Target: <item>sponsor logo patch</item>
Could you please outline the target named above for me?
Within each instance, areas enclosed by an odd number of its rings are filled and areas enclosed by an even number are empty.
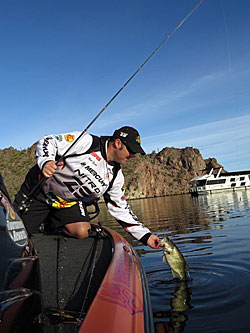
[[[97,161],[101,161],[101,157],[97,155],[93,150],[91,153],[92,156],[96,158]]]
[[[68,135],[64,135],[66,141],[71,142],[73,142],[75,138],[75,136],[70,134],[66,134]]]
[[[60,142],[63,140],[62,135],[55,135],[55,139]]]
[[[137,136],[135,140],[140,144],[141,142],[140,136]]]
[[[122,132],[120,132],[120,136],[123,137],[127,137],[128,135],[128,133]]]
[[[46,137],[43,142],[42,147],[43,153],[43,157],[49,157],[49,152],[48,148],[50,141],[52,138],[53,137]]]
[[[11,220],[15,220],[16,219],[16,215],[12,207],[10,207],[12,206],[8,204],[9,212],[9,216]]]
[[[86,215],[85,212],[83,205],[81,201],[77,202],[79,203],[79,208],[82,216],[85,216]]]
[[[3,219],[2,223],[6,225],[8,233],[12,241],[17,245],[22,247],[28,244],[27,233],[23,223],[13,209],[13,208],[6,197],[1,193],[2,196],[0,200],[0,206],[4,207],[5,214],[1,215],[1,219]]]

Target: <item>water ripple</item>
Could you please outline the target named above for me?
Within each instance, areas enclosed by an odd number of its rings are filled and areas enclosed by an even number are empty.
[[[250,264],[240,265],[236,265],[232,263],[225,262],[213,263],[197,263],[193,262],[189,263],[190,269],[190,279],[183,285],[181,281],[172,277],[169,268],[159,265],[153,269],[149,267],[147,271],[147,276],[153,304],[157,304],[153,309],[157,316],[163,318],[165,313],[165,319],[170,319],[173,312],[184,311],[186,314],[186,321],[190,310],[200,318],[206,318],[208,313],[213,314],[213,319],[216,323],[216,318],[215,313],[218,316],[225,314],[225,310],[229,313],[244,310],[246,304],[242,300],[242,293],[249,290],[250,286],[249,276],[250,268]],[[216,327],[218,328],[219,323],[213,324],[210,322],[211,332],[217,332]],[[196,332],[194,326],[190,332]],[[241,326],[247,325],[244,320]],[[177,308],[172,306],[178,304]],[[161,298],[161,302],[159,304],[159,298]],[[210,330],[207,328],[206,332],[209,332]]]
[[[183,254],[190,268],[190,278],[186,283],[173,278],[169,266],[162,262],[162,250],[155,250],[143,245],[137,241],[131,241],[140,256],[147,275],[155,321],[156,333],[161,332],[209,333],[220,332],[250,332],[250,249],[249,245],[250,231],[250,191],[238,191],[234,193],[224,193],[199,197],[192,199],[188,196],[175,196],[132,201],[131,205],[134,212],[143,223],[161,238],[167,235],[178,247]],[[113,220],[109,223],[113,229],[116,225]],[[108,216],[104,213],[105,222]],[[120,232],[119,226],[115,228]]]

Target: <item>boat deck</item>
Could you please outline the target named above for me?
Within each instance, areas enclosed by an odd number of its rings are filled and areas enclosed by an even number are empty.
[[[56,235],[36,234],[32,239],[40,259],[41,279],[44,306],[46,315],[43,316],[44,332],[72,332],[77,331],[78,324],[84,317],[97,291],[112,257],[112,244],[109,237],[101,238],[89,238],[82,240],[71,238],[67,238],[60,235]]]

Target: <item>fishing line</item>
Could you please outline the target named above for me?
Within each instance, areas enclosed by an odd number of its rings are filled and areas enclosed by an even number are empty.
[[[155,49],[137,69],[130,77],[115,94],[107,103],[89,124],[83,131],[78,138],[77,138],[63,155],[60,161],[64,160],[62,159],[76,143],[86,132],[92,125],[100,116],[114,100],[128,84],[138,73],[153,56],[175,33],[184,23],[192,14],[196,11],[203,1],[204,0],[200,0],[200,2],[185,16],[182,20],[173,30],[173,31],[168,34],[163,40]]]
[[[220,0],[220,5],[222,13],[224,26],[225,36],[226,44],[227,48],[228,60],[228,64],[230,73],[232,73],[232,60],[230,46],[229,40],[229,36],[228,31],[226,18],[225,14],[225,10],[224,9],[221,1]]]
[[[77,138],[73,142],[56,163],[57,166],[64,158],[67,154],[72,148],[80,139],[87,131],[92,125],[101,115],[128,84],[141,70],[148,62],[159,50],[177,31],[187,20],[198,8],[204,0],[200,0],[198,4],[194,6],[194,7],[181,21],[162,41],[146,59],[129,78],[122,86],[114,95],[105,105],[94,118],[86,127]],[[36,186],[32,189],[28,195],[22,202],[19,208],[19,212],[22,213],[27,209],[28,209],[27,205],[27,201],[31,199],[31,197],[39,191],[43,183],[47,178],[43,176]]]

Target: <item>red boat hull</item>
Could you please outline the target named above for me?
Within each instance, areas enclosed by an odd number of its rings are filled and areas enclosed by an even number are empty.
[[[104,228],[114,240],[114,254],[108,269],[83,323],[79,331],[81,333],[85,332],[89,333],[120,332],[138,332],[143,333],[145,330],[144,305],[142,283],[140,270],[137,256],[131,245],[119,234],[109,229]]]

